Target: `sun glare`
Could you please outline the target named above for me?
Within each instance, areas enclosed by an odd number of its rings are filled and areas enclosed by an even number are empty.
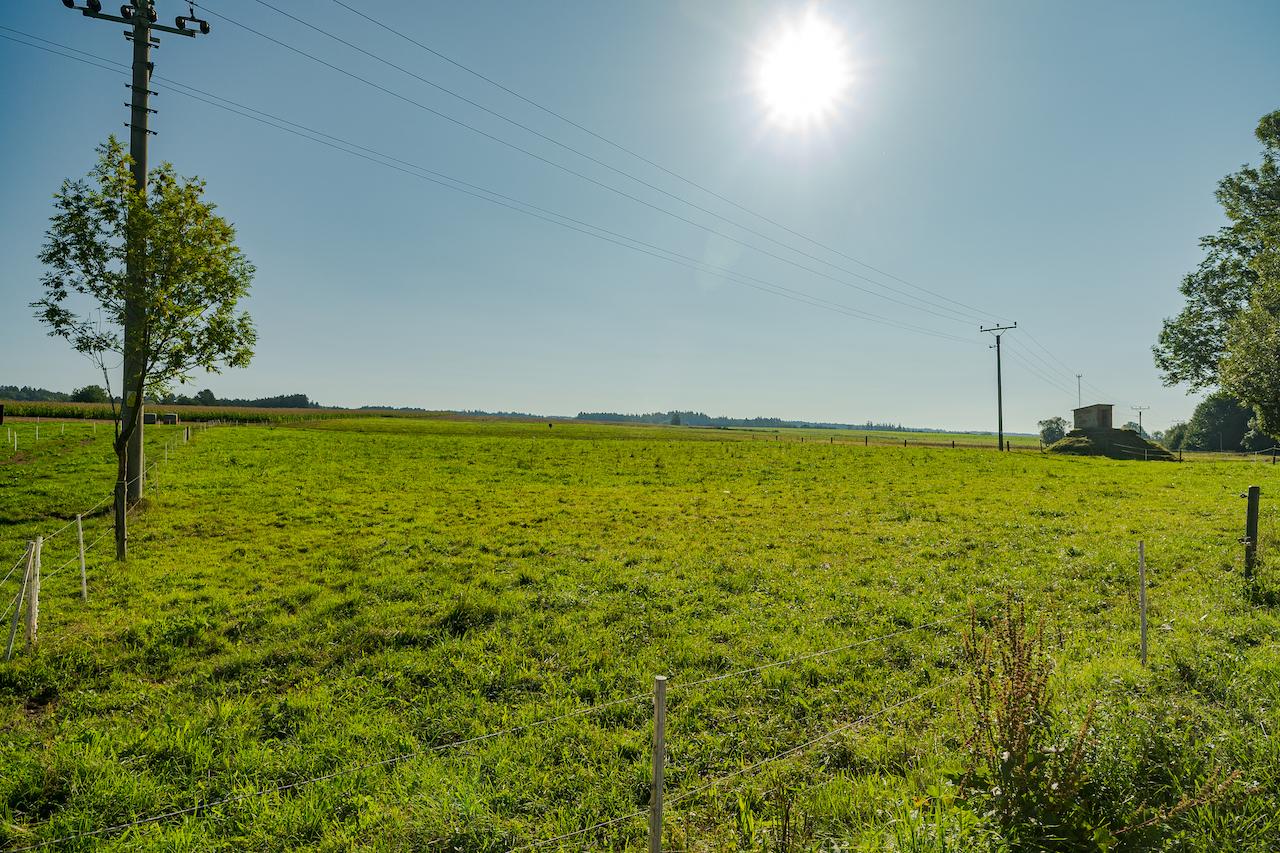
[[[838,107],[852,80],[848,50],[844,37],[838,29],[811,10],[798,20],[785,24],[763,51],[756,73],[756,83],[759,96],[771,119],[779,124],[792,127],[811,125],[825,119]]]

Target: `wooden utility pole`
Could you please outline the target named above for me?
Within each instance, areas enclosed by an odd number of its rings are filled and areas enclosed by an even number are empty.
[[[997,393],[998,415],[998,447],[1002,452],[1007,449],[1004,439],[1003,428],[1002,375],[1001,354],[1001,339],[1004,332],[1018,327],[1015,321],[1011,326],[996,326],[988,328],[980,327],[980,333],[993,333],[995,338],[994,348],[997,356]]]

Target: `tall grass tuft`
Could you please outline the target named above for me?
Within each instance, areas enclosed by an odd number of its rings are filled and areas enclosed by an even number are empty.
[[[960,707],[969,764],[961,789],[999,825],[1012,850],[1072,849],[1109,849],[1112,837],[1105,825],[1094,826],[1077,796],[1087,779],[1083,758],[1092,741],[1094,709],[1091,705],[1078,730],[1069,733],[1058,721],[1051,706],[1052,656],[1046,639],[1044,618],[1029,625],[1024,603],[1009,596],[988,629],[982,631],[976,614],[971,613],[969,627],[964,636],[964,659],[968,668],[967,686]]]

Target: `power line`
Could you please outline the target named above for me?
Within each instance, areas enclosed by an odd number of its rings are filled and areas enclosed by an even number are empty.
[[[901,294],[925,304],[913,304],[850,282],[759,246],[644,199],[477,127],[310,53],[304,50],[213,10],[202,4],[209,14],[339,73],[494,142],[617,195],[711,234],[833,282],[910,309],[919,311],[953,322],[969,322],[956,311],[909,294]],[[837,267],[843,272],[877,287],[893,291],[889,286],[863,275]],[[782,243],[789,251],[806,254]],[[350,44],[336,36],[329,36],[345,44]]]
[[[1009,353],[1019,365],[1031,375],[1047,385],[1064,394],[1070,396],[1072,392],[1064,386],[1060,384],[1055,380],[1047,376],[1032,364],[1025,359],[1018,351],[1011,348]]]
[[[369,15],[354,8],[341,0],[332,0],[338,5],[367,21],[537,109],[650,166],[733,207],[816,246],[890,279],[966,309],[979,318],[991,317],[990,313],[921,286],[874,266],[804,234],[752,209],[740,204],[700,183],[672,170],[633,150],[592,130],[560,113],[518,92]]]
[[[224,110],[377,164],[481,200],[644,254],[764,292],[854,318],[955,342],[973,344],[971,340],[944,332],[914,325],[821,298],[762,279],[708,264],[700,260],[497,192],[376,151],[274,115],[204,91],[172,79],[155,74],[152,79],[154,85],[185,89],[183,94]],[[5,26],[0,28],[99,59],[94,55]],[[84,60],[11,38],[9,40],[78,61]]]

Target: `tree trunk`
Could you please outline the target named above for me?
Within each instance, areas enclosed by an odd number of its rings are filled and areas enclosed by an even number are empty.
[[[127,503],[127,490],[126,485],[127,469],[126,465],[127,449],[127,438],[118,438],[116,443],[117,463],[117,480],[114,491],[114,523],[117,560],[122,562],[127,559],[127,529],[126,525]]]

